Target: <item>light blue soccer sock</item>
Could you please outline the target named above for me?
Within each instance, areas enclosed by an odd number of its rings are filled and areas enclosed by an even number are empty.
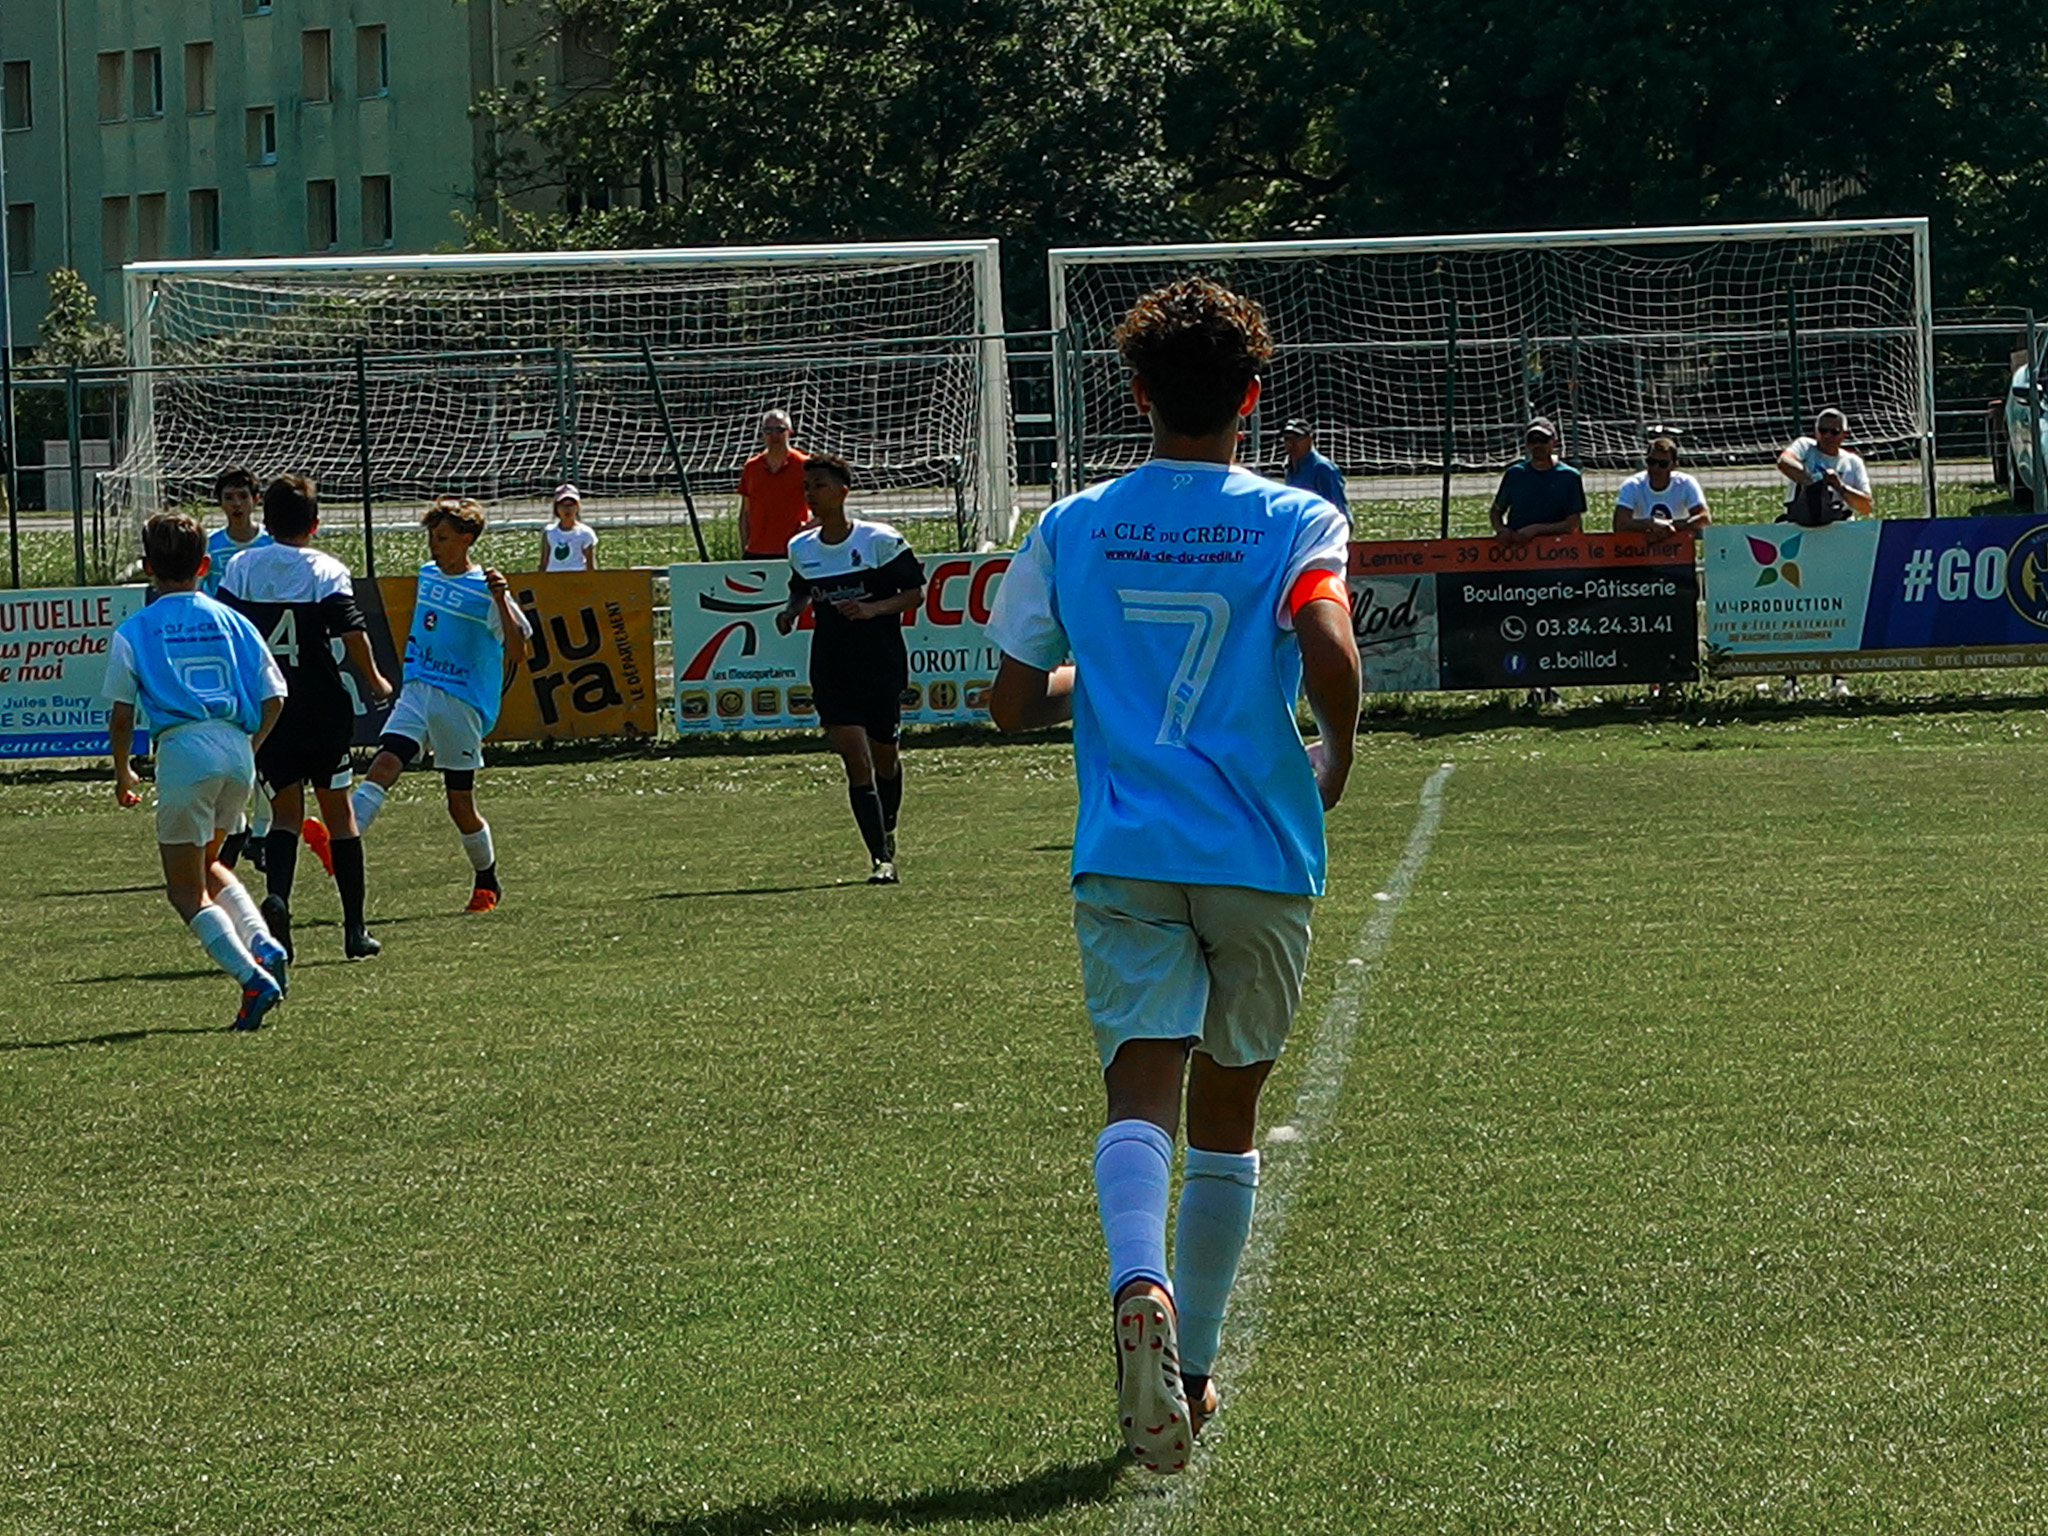
[[[1190,1148],[1186,1150],[1175,1237],[1174,1274],[1182,1375],[1204,1377],[1211,1375],[1225,1310],[1251,1224],[1260,1163],[1257,1151],[1235,1154]]]
[[[246,987],[260,970],[256,960],[238,936],[229,915],[215,904],[203,905],[187,924],[212,959],[225,971]]]
[[[1134,1280],[1147,1280],[1170,1290],[1171,1282],[1166,1263],[1165,1241],[1173,1142],[1166,1132],[1148,1120],[1128,1119],[1112,1122],[1097,1139],[1094,1168],[1100,1218],[1109,1257],[1111,1298]]]
[[[387,795],[387,789],[365,778],[356,788],[350,798],[359,835],[366,834],[383,806]]]

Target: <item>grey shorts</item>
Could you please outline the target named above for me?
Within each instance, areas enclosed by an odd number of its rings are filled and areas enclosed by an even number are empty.
[[[1301,1000],[1314,898],[1225,885],[1182,884],[1085,873],[1074,878],[1074,924],[1080,951],[1085,998],[1105,1069],[1125,1042],[1135,1039],[1187,1039],[1224,1067],[1239,1067],[1279,1058]]]

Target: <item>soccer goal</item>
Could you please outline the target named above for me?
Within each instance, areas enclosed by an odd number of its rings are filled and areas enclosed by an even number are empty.
[[[444,491],[474,495],[504,511],[544,518],[554,484],[574,480],[593,522],[681,519],[688,504],[728,526],[739,468],[760,446],[758,418],[773,405],[793,413],[798,446],[846,456],[875,515],[949,520],[974,543],[1008,536],[1015,492],[997,242],[139,263],[126,268],[133,446],[108,488],[130,514],[205,498],[223,465],[314,475],[329,506],[393,504],[393,517]]]
[[[1454,472],[1491,473],[1518,454],[1523,425],[1537,413],[1557,421],[1569,463],[1618,475],[1639,466],[1646,438],[1660,428],[1678,437],[1688,465],[1742,467],[1770,480],[1774,455],[1827,405],[1848,411],[1857,451],[1912,484],[1933,510],[1933,366],[1927,222],[1917,219],[1065,250],[1049,253],[1052,319],[1067,354],[1055,401],[1067,487],[1126,469],[1144,456],[1150,436],[1132,407],[1111,334],[1135,298],[1157,284],[1196,271],[1261,300],[1279,344],[1244,457],[1258,467],[1277,469],[1279,422],[1300,415],[1315,425],[1318,446],[1373,498],[1431,500]]]

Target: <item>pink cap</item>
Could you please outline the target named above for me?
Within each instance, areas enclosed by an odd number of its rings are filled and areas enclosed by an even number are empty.
[[[556,488],[553,494],[553,502],[559,503],[566,500],[572,500],[580,503],[581,497],[577,487],[572,483],[563,483]]]

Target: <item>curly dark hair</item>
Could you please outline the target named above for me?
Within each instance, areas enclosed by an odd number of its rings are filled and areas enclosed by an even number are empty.
[[[1187,436],[1202,436],[1219,431],[1235,419],[1246,388],[1272,355],[1273,344],[1264,311],[1258,303],[1202,276],[1177,280],[1139,297],[1114,335],[1121,356],[1143,382],[1159,418],[1170,431]]]

